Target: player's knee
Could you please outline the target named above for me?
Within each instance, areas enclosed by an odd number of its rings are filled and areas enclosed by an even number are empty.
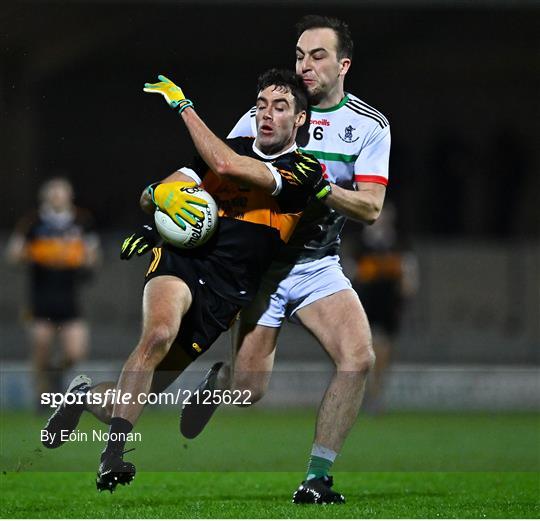
[[[265,395],[268,388],[268,382],[264,379],[257,378],[257,376],[249,375],[251,376],[236,376],[233,385],[233,390],[240,394],[236,404],[241,407],[248,407],[260,401]]]
[[[137,350],[139,358],[143,365],[152,364],[157,365],[167,353],[176,336],[176,332],[171,328],[165,324],[162,324],[157,326],[152,327],[149,331],[145,333],[138,346]]]
[[[364,343],[351,346],[347,346],[339,351],[340,355],[334,361],[338,370],[345,371],[353,371],[362,374],[367,374],[372,370],[375,364],[375,354],[370,343]]]
[[[374,368],[376,360],[376,356],[373,349],[370,345],[368,348],[364,349],[362,353],[357,357],[358,370],[363,373],[368,373]]]

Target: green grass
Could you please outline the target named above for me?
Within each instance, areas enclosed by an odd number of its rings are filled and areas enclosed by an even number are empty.
[[[2,517],[127,518],[319,518],[418,518],[538,518],[540,514],[540,422],[537,414],[392,414],[375,418],[360,418],[335,466],[336,489],[346,496],[347,504],[342,506],[304,507],[290,504],[291,493],[301,480],[310,449],[315,411],[220,410],[209,427],[197,440],[184,440],[178,435],[177,416],[171,409],[163,411],[146,410],[138,427],[143,439],[127,446],[138,449],[128,456],[138,467],[137,477],[129,487],[120,487],[116,494],[97,493],[94,485],[95,471],[103,442],[74,442],[52,451],[40,448],[39,433],[43,420],[24,413],[2,413],[0,446],[0,512]],[[80,431],[89,433],[101,426],[88,415],[81,423]]]
[[[538,476],[531,473],[338,473],[335,477],[347,499],[346,505],[310,506],[298,506],[290,504],[291,490],[297,485],[298,475],[289,473],[151,473],[141,472],[129,487],[123,487],[113,494],[96,492],[93,483],[94,475],[90,473],[9,473],[2,477],[2,517],[93,518],[309,518],[416,518],[537,518],[540,513],[538,502]]]

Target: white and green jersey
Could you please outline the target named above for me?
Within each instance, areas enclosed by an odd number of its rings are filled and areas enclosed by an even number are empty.
[[[309,142],[301,149],[314,155],[322,164],[325,177],[330,181],[346,189],[354,189],[357,183],[372,182],[387,185],[390,147],[390,129],[388,121],[382,114],[352,94],[347,94],[338,105],[325,109],[311,108],[311,116],[309,130]],[[284,251],[284,260],[294,260],[298,262],[305,262],[336,254],[339,249],[340,240],[339,235],[346,218],[321,203],[316,202],[306,209],[293,235]],[[256,136],[255,106],[241,118],[228,136],[230,138],[241,136]]]

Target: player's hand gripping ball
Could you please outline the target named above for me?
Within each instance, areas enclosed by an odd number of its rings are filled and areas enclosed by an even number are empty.
[[[210,194],[198,186],[186,186],[176,188],[187,196],[201,200],[205,202],[205,206],[201,208],[202,218],[198,218],[189,222],[187,220],[180,225],[157,206],[154,216],[156,227],[159,233],[164,240],[172,245],[180,248],[189,249],[201,246],[209,240],[217,228],[218,214],[218,208],[216,203]]]
[[[204,217],[203,209],[208,205],[207,201],[196,196],[189,190],[183,190],[189,188],[193,188],[197,186],[195,182],[188,182],[178,181],[180,182],[158,183],[151,184],[147,187],[147,191],[156,207],[164,213],[168,214],[174,222],[182,228],[186,228],[186,224],[196,225],[197,220],[202,220]]]

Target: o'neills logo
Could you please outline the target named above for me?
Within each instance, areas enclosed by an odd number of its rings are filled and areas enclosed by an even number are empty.
[[[186,247],[191,247],[196,245],[202,235],[203,231],[203,226],[209,229],[212,228],[213,222],[211,208],[208,206],[206,209],[206,218],[202,221],[197,220],[195,224],[191,226],[192,230],[191,235],[189,239],[186,243]]]
[[[326,119],[316,119],[318,120],[311,119],[310,122],[311,125],[324,126],[330,126],[330,122]]]
[[[202,221],[196,221],[196,223],[192,226],[192,230],[190,238],[186,243],[187,248],[188,247],[193,246],[197,243],[200,238],[202,234],[202,230],[204,222]]]

